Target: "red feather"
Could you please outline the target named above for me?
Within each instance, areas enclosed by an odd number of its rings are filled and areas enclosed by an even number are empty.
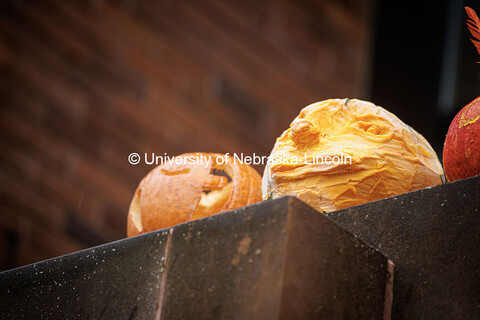
[[[465,7],[466,12],[470,20],[467,19],[467,25],[474,39],[471,39],[472,43],[474,44],[476,48],[478,53],[480,54],[480,20],[477,15],[475,11],[469,7]]]

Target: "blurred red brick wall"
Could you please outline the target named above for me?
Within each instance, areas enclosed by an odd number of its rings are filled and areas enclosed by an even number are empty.
[[[137,183],[152,168],[144,165],[132,166],[126,159],[131,152],[173,155],[193,151],[209,151],[268,155],[277,136],[286,128],[302,107],[312,102],[334,97],[364,97],[368,83],[369,57],[371,46],[372,4],[370,0],[266,1],[199,1],[7,1],[0,5],[0,264],[0,270],[22,265],[124,237],[128,205]]]

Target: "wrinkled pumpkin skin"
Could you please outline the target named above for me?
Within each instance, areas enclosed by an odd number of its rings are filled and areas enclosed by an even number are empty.
[[[453,181],[470,177],[475,176],[480,174],[480,97],[478,97],[463,108],[454,118],[449,128],[446,138],[443,151],[443,160],[447,181]]]
[[[353,99],[332,99],[312,104],[304,108],[286,131],[278,138],[270,155],[270,159],[297,159],[298,164],[293,161],[274,161],[267,163],[262,180],[263,199],[274,198],[289,194],[295,195],[320,211],[332,211],[392,196],[442,183],[443,169],[436,154],[425,138],[404,123],[391,113],[369,102]],[[318,159],[326,159],[326,156],[341,156],[351,161],[333,164],[319,163]]]

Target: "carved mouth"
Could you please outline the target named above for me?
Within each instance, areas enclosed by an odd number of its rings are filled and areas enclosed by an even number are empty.
[[[132,218],[131,220],[138,231],[141,232],[143,231],[141,218],[140,201],[141,191],[142,190],[138,189],[131,204],[130,209],[130,213]]]
[[[205,184],[200,201],[195,211],[192,216],[192,219],[196,219],[212,215],[213,214],[222,211],[231,196],[233,188],[233,184],[229,165],[220,165],[216,162],[214,162],[214,167],[212,167],[209,178]]]

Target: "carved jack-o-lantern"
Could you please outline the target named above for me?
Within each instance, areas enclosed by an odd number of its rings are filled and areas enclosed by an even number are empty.
[[[435,152],[425,138],[388,111],[369,102],[353,99],[332,99],[312,104],[304,108],[290,126],[277,140],[271,154],[271,158],[287,159],[277,162],[267,163],[263,177],[263,198],[276,198],[283,195],[293,194],[320,211],[332,211],[435,185],[442,183],[443,170]]]
[[[261,177],[252,167],[226,155],[210,153],[192,153],[177,156],[173,161],[162,164],[153,169],[140,183],[136,190],[129,209],[127,227],[127,236],[132,236],[147,232],[172,226],[181,223],[209,216],[224,211],[248,205],[261,201]]]

